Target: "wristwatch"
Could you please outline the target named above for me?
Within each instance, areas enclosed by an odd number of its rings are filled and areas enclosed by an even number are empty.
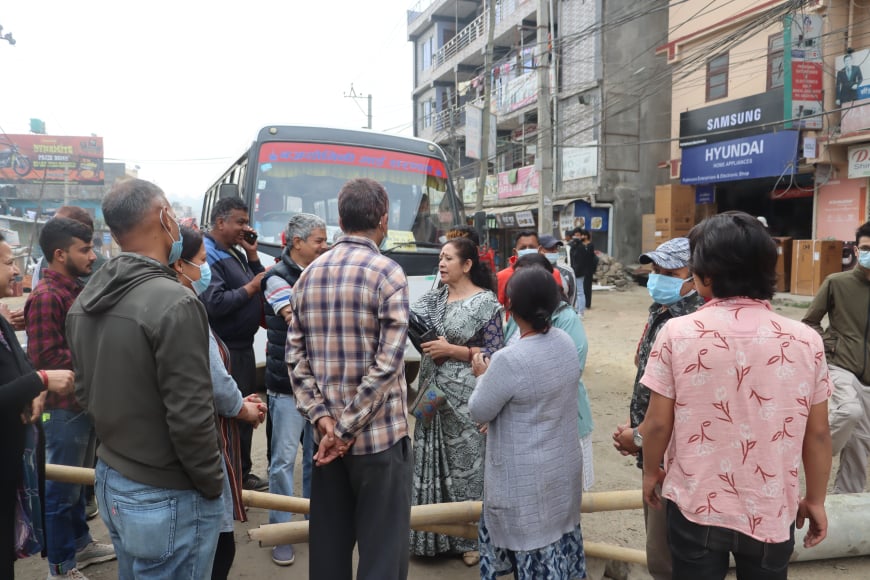
[[[642,448],[643,444],[643,437],[640,433],[637,427],[635,427],[632,432],[633,440],[634,445],[639,448]]]

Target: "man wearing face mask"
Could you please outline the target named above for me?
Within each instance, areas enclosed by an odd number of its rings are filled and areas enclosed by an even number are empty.
[[[840,464],[834,484],[834,493],[859,493],[864,491],[870,444],[870,320],[870,221],[862,225],[856,232],[856,252],[859,262],[853,270],[829,275],[822,284],[802,321],[820,333],[824,341],[826,354],[833,390],[829,405],[829,421],[831,430],[833,454],[840,456]],[[828,327],[824,330],[820,323],[826,314],[828,318]]]
[[[562,282],[561,287],[568,303],[573,306],[575,304],[577,288],[574,273],[572,269],[557,262],[560,256],[560,249],[564,243],[551,235],[545,234],[540,237],[540,253],[544,255],[553,266],[555,271],[559,272]]]
[[[154,183],[132,178],[115,184],[102,203],[104,218],[123,251],[94,274],[71,307],[66,320],[66,331],[75,370],[77,402],[92,418],[100,442],[95,487],[101,515],[114,543],[121,578],[210,578],[223,512],[222,494],[224,477],[214,414],[215,410],[209,362],[208,324],[205,309],[196,296],[179,283],[175,271],[167,265],[181,258],[183,237],[164,193]]]
[[[650,400],[650,391],[641,382],[653,345],[660,330],[669,319],[693,313],[704,304],[704,299],[695,292],[693,280],[689,267],[690,247],[688,238],[681,237],[672,239],[660,245],[653,251],[642,254],[639,258],[640,264],[652,264],[653,272],[649,276],[647,288],[654,302],[650,307],[648,320],[638,347],[635,362],[638,369],[636,376],[630,408],[630,419],[626,424],[618,425],[613,435],[614,447],[624,455],[636,455],[638,468],[643,469],[643,423]],[[656,580],[671,579],[671,560],[667,540],[666,510],[649,509],[644,505],[645,524],[647,533],[646,550],[649,574]]]
[[[538,234],[533,231],[520,231],[516,237],[515,246],[507,267],[497,273],[498,290],[497,295],[499,301],[502,305],[506,305],[506,296],[505,291],[508,281],[513,274],[516,260],[523,255],[538,253],[540,246]],[[558,270],[554,270],[553,275],[560,287],[562,287],[562,280]]]

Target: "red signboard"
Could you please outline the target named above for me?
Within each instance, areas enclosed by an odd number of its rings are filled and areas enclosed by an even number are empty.
[[[103,141],[101,137],[81,137],[38,135],[1,135],[0,140],[0,183],[64,183],[88,185],[102,185],[104,181],[103,154]]]
[[[500,173],[498,175],[498,198],[503,199],[525,195],[536,194],[539,192],[539,175],[534,166],[527,166]]]
[[[822,101],[823,97],[823,64],[819,62],[796,61],[792,63],[792,85],[793,89],[792,98],[796,101]]]
[[[422,174],[442,178],[449,177],[446,168],[440,160],[411,154],[362,147],[325,144],[281,142],[267,142],[260,147],[259,162],[261,166],[271,163],[314,163],[375,168]]]

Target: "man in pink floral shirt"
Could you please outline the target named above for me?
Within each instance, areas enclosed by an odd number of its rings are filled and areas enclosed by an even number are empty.
[[[774,293],[776,252],[773,241],[753,216],[730,212],[707,219],[690,232],[695,288],[710,302],[695,313],[669,321],[657,337],[642,383],[653,392],[644,424],[644,498],[653,508],[660,504],[654,488],[663,478],[662,495],[669,500],[667,519],[674,578],[725,578],[730,553],[734,553],[738,579],[786,578],[789,558],[793,550],[795,520],[800,528],[807,517],[811,521],[804,545],[814,546],[825,538],[827,525],[824,502],[831,465],[831,440],[826,413],[830,386],[821,336],[808,327],[772,312],[768,301]],[[806,497],[801,499],[799,473],[802,455],[806,477]],[[665,472],[658,467],[665,454]]]

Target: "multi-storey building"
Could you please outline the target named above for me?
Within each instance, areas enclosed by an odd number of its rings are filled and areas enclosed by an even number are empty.
[[[494,3],[477,0],[420,0],[408,13],[408,33],[414,45],[414,131],[417,136],[439,143],[449,155],[469,215],[475,209],[480,161],[480,116],[487,73],[492,79],[490,106],[496,129],[495,152],[490,152],[483,208],[487,215],[490,241],[503,259],[510,254],[513,237],[520,229],[541,229],[539,206],[547,212],[544,228],[552,220],[554,234],[581,225],[590,229],[597,247],[627,261],[635,261],[640,249],[641,214],[652,212],[654,185],[667,181],[670,85],[665,62],[655,56],[655,48],[667,41],[667,2],[663,0],[503,0]],[[491,3],[496,11],[492,33],[493,65],[484,71]],[[542,162],[542,146],[552,150],[552,170]],[[553,131],[539,131],[547,122],[552,123]],[[542,199],[541,189],[552,191],[549,199]],[[541,83],[542,66],[547,75]]]
[[[855,229],[868,218],[867,181],[870,170],[870,76],[870,26],[865,9],[848,0],[789,0],[767,1],[735,0],[683,0],[670,2],[669,18],[670,40],[659,49],[671,66],[672,108],[671,180],[696,187],[700,214],[737,209],[765,217],[772,235],[797,238],[853,240]]]

